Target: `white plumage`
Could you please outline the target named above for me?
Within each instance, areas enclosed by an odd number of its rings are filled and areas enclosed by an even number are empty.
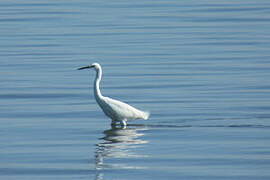
[[[122,126],[126,126],[126,121],[130,119],[148,119],[149,115],[150,115],[149,112],[142,111],[135,108],[123,102],[107,97],[106,97],[101,94],[99,86],[100,86],[100,82],[102,77],[102,70],[101,66],[97,63],[93,63],[92,65],[79,68],[78,70],[80,70],[88,68],[94,68],[96,71],[96,76],[94,84],[94,94],[96,101],[106,115],[111,118],[112,122],[112,125],[116,125],[117,122],[120,122]]]

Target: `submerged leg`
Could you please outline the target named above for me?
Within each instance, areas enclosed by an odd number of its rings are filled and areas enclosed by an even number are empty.
[[[111,126],[115,127],[117,124],[117,122],[113,120],[112,119]]]
[[[122,127],[126,127],[127,124],[125,119],[123,120],[121,120],[120,123]]]

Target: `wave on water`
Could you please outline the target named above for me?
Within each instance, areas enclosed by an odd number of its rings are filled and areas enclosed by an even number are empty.
[[[247,124],[229,125],[174,125],[156,124],[128,124],[128,126],[133,127],[138,127],[155,128],[190,128],[194,127],[199,128],[270,128],[270,126],[265,125],[253,124]]]

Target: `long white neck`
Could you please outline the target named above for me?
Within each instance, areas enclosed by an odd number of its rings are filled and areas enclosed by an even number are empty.
[[[97,100],[103,97],[100,91],[100,83],[102,76],[102,71],[101,66],[100,68],[96,70],[96,77],[94,83],[94,93],[96,100]]]

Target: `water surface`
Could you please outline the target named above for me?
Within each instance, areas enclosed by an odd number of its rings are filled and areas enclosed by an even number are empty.
[[[45,1],[41,2],[12,0],[7,2],[0,2],[0,84],[0,124],[0,179],[43,179],[165,179],[233,179],[237,180],[270,179],[270,146],[269,142],[270,116],[270,70],[270,43],[269,22],[270,3],[265,0],[256,2],[239,0],[233,1],[143,1],[134,2],[118,1]],[[94,76],[94,71],[76,71],[76,68],[92,63],[97,61],[103,66],[104,76],[102,83],[103,94],[129,103],[139,108],[151,111],[151,118],[146,121],[132,121],[126,129],[111,128],[109,119],[104,116],[96,104],[92,92]]]

